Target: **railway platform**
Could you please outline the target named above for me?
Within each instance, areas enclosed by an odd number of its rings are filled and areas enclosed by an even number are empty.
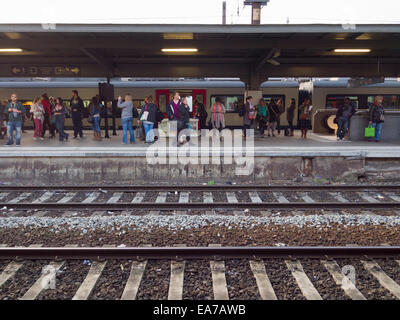
[[[77,140],[71,139],[67,142],[61,143],[56,139],[46,139],[42,141],[33,141],[31,131],[23,134],[21,147],[0,147],[0,183],[28,183],[32,184],[55,183],[76,184],[99,183],[119,183],[132,184],[152,182],[156,183],[209,182],[247,182],[270,183],[277,181],[301,181],[310,180],[355,181],[360,178],[395,179],[400,176],[400,141],[394,141],[377,143],[365,141],[344,141],[338,142],[334,136],[310,133],[307,140],[301,139],[298,131],[294,137],[277,136],[273,137],[255,137],[253,146],[246,148],[243,140],[243,148],[238,150],[221,144],[221,148],[197,144],[180,147],[169,146],[158,148],[155,144],[149,145],[137,140],[135,144],[121,145],[121,132],[101,141],[93,141],[91,131],[86,131],[84,139]],[[248,173],[238,173],[238,168],[248,168]]]

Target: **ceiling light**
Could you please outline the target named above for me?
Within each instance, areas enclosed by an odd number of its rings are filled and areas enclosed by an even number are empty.
[[[193,40],[193,33],[164,33],[163,36],[164,39],[169,40]]]
[[[371,49],[334,49],[334,52],[341,53],[367,53],[371,52]]]
[[[198,49],[194,48],[165,48],[160,50],[163,52],[168,52],[177,53],[194,52],[198,52]]]
[[[19,48],[0,48],[0,52],[22,52],[23,50]]]

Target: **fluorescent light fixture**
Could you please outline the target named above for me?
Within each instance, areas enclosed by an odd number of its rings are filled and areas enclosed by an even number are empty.
[[[193,40],[193,33],[164,33],[163,36],[164,39],[169,40]]]
[[[0,52],[22,52],[23,50],[19,48],[0,48]]]
[[[163,52],[181,53],[194,52],[198,52],[198,49],[194,48],[164,48],[160,50]]]
[[[337,77],[332,77],[328,79],[331,81],[337,81],[340,79]]]
[[[339,53],[367,53],[371,52],[371,49],[334,49],[334,52]]]

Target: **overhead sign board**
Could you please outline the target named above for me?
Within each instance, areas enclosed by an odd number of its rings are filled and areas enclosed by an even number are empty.
[[[34,77],[41,76],[47,77],[56,76],[80,76],[81,70],[79,66],[46,66],[24,65],[15,65],[11,67],[11,74],[15,76],[30,76]]]

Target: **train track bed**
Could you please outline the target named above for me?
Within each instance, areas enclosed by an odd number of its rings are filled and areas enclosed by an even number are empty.
[[[50,256],[39,248],[36,252],[38,259],[1,260],[1,264],[6,264],[9,271],[8,278],[4,280],[4,268],[0,275],[0,300],[20,299],[27,300],[68,299],[88,300],[116,299],[131,299],[146,300],[150,299],[173,300],[188,299],[213,300],[259,300],[263,299],[296,300],[355,300],[374,299],[391,300],[400,299],[399,270],[400,270],[399,247],[388,250],[361,247],[357,248],[341,247],[329,252],[323,247],[318,248],[318,253],[310,247],[278,249],[280,252],[266,248],[268,253],[255,252],[251,247],[242,248],[243,257],[236,256],[237,248],[222,248],[214,253],[200,253],[196,248],[178,249],[179,257],[167,251],[135,257],[133,253],[131,259],[114,259],[110,257],[114,254],[99,248],[94,248],[101,258],[97,259],[84,248],[76,249],[64,257],[62,251],[51,253],[59,257],[55,259],[40,259]],[[49,289],[44,287],[42,270],[50,267],[54,269],[54,287]],[[121,249],[110,249],[127,256],[128,252],[122,253]],[[30,253],[19,253],[21,258]],[[88,259],[83,259],[86,253]]]
[[[368,245],[378,245],[385,243],[392,245],[400,245],[400,234],[399,229],[400,217],[368,216],[364,215],[330,216],[319,216],[259,217],[213,216],[131,216],[72,218],[49,218],[45,217],[15,218],[0,219],[0,243],[18,246],[24,246],[37,243],[45,243],[52,246],[62,246],[66,243],[73,243],[86,246],[100,246],[106,244],[136,246],[146,243],[156,246],[165,246],[177,243],[183,243],[189,246],[205,246],[214,242],[224,245],[233,245],[244,246],[251,245],[286,246],[297,245],[301,246],[306,245],[316,246],[321,245],[345,245],[349,244]]]

